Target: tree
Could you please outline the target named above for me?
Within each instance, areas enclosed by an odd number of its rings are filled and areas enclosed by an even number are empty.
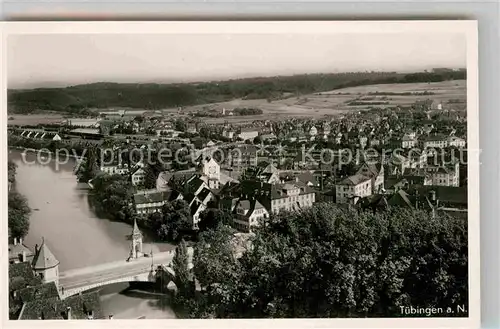
[[[15,180],[16,171],[17,165],[13,162],[10,160],[8,160],[8,182],[13,183]]]
[[[216,229],[207,231],[200,234],[199,241],[196,245],[193,258],[194,273],[200,284],[203,289],[209,289],[217,286],[222,289],[223,285],[231,286],[237,283],[235,280],[238,276],[238,269],[239,265],[233,253],[231,242],[232,235],[235,231],[230,227],[221,224]]]
[[[205,304],[196,304],[198,308],[202,305],[216,317],[390,317],[401,316],[401,306],[412,305],[428,305],[445,308],[449,305],[467,305],[468,298],[467,223],[443,214],[434,217],[426,212],[394,207],[385,212],[376,213],[354,209],[348,210],[329,203],[318,203],[312,207],[295,212],[285,212],[271,218],[257,230],[250,249],[239,259],[235,259],[231,252],[231,231],[225,226],[202,233],[195,249],[194,272],[204,290]]]
[[[29,218],[31,211],[28,205],[26,198],[22,195],[15,191],[9,191],[8,198],[8,226],[10,230],[12,237],[20,238],[26,236],[29,230]]]
[[[171,202],[167,202],[162,208],[163,220],[161,224],[157,229],[158,236],[164,240],[177,241],[180,237],[183,231],[184,232],[192,229],[192,219],[190,213],[189,205],[183,200],[176,200]]]
[[[221,224],[231,226],[233,221],[233,217],[232,214],[220,209],[214,208],[210,208],[203,211],[200,215],[200,219],[198,223],[198,228],[200,232],[206,231],[208,230],[212,230],[216,228]]]
[[[189,268],[189,258],[188,253],[187,246],[183,238],[175,250],[175,254],[172,263],[173,269],[175,273],[175,277],[174,282],[178,289],[179,293],[185,296],[190,296],[194,293],[193,284],[193,280],[191,272]]]
[[[158,163],[153,163],[155,164],[147,164],[144,168],[145,173],[144,182],[144,187],[147,189],[152,189],[156,187],[156,184],[158,176],[161,172],[163,168],[162,169],[162,165]]]
[[[130,181],[127,176],[117,175],[97,175],[92,183],[94,187],[92,191],[91,197],[99,212],[100,212],[115,219],[126,220],[131,218],[132,212],[129,206],[133,195],[133,189]]]
[[[77,172],[78,181],[81,182],[85,182],[85,183],[94,178],[99,170],[98,163],[98,149],[94,146],[90,146],[87,150],[86,158],[81,162]]]

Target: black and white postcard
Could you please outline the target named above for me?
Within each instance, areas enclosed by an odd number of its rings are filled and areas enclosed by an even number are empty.
[[[236,322],[218,321],[215,326],[264,327],[474,327],[479,325],[479,182],[477,22],[455,21],[236,22],[36,22],[2,24],[3,183],[5,187],[2,228],[2,319],[6,327],[105,326],[118,322],[120,327],[214,326],[214,322],[195,321],[191,319],[240,319]]]

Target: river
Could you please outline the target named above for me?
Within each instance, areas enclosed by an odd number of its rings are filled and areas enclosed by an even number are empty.
[[[132,231],[132,225],[97,217],[88,204],[88,192],[79,188],[73,170],[76,161],[70,158],[67,163],[58,163],[50,159],[42,160],[45,164],[38,162],[36,153],[27,153],[25,162],[21,151],[11,150],[8,157],[17,164],[16,189],[27,198],[29,205],[33,210],[30,219],[30,228],[24,243],[33,250],[35,245],[41,243],[42,237],[60,263],[59,267],[61,272],[68,270],[125,259],[129,256],[130,242],[127,237]],[[141,291],[128,290],[128,284],[114,284],[100,290],[103,311],[106,316],[112,314],[117,319],[134,319],[140,317],[151,319],[160,319],[175,318],[175,314],[163,299],[154,294]],[[157,252],[173,249],[171,244],[153,242],[151,236],[144,232],[143,250]]]

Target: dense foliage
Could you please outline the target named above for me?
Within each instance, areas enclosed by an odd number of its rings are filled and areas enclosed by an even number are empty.
[[[8,161],[8,181],[9,183],[13,183],[15,182],[16,170],[17,167],[15,163],[9,160]]]
[[[188,253],[187,246],[184,240],[182,240],[176,248],[174,257],[172,261],[172,268],[175,274],[174,282],[177,288],[179,293],[186,297],[192,297],[192,292],[194,292],[193,281],[193,277],[189,267],[189,258]]]
[[[93,189],[90,195],[90,200],[98,213],[106,216],[109,218],[125,221],[131,221],[132,215],[131,203],[134,191],[130,181],[129,177],[120,175],[115,175],[99,174],[92,181]]]
[[[315,74],[261,78],[252,78],[236,80],[190,84],[135,84],[97,83],[60,88],[44,88],[29,90],[8,90],[8,107],[10,112],[27,113],[38,111],[57,111],[77,113],[87,115],[91,108],[126,107],[152,109],[210,103],[230,100],[238,98],[255,99],[266,99],[270,100],[284,97],[288,94],[298,95],[356,86],[374,84],[397,83],[432,82],[448,80],[465,79],[466,71],[448,71],[436,73],[420,73],[408,74],[392,72],[358,72],[323,74]]]
[[[20,238],[24,237],[28,234],[29,228],[29,218],[31,211],[28,205],[26,198],[13,189],[9,189],[8,194],[8,226],[12,237]],[[15,183],[16,168],[16,164],[9,160],[8,163],[8,179],[9,183]]]
[[[100,150],[96,147],[90,147],[86,149],[85,155],[85,159],[81,160],[78,166],[77,175],[78,181],[86,183],[93,179],[99,171],[99,166],[98,164],[100,156]]]
[[[200,214],[200,219],[198,223],[198,228],[200,232],[216,229],[221,224],[230,226],[233,222],[233,215],[226,211],[216,208],[208,208]]]
[[[426,212],[401,209],[393,209],[383,213],[361,212],[340,208],[335,204],[320,203],[311,208],[291,213],[283,213],[269,220],[269,224],[256,231],[252,248],[237,260],[231,251],[231,230],[224,225],[202,234],[195,250],[194,261],[194,272],[202,287],[202,295],[187,304],[190,317],[394,317],[401,316],[401,306],[418,305],[444,307],[468,304],[467,226],[465,221],[443,216],[433,217]]]
[[[236,115],[240,116],[253,115],[258,115],[263,114],[263,111],[261,109],[255,108],[236,108],[233,110],[233,114]]]
[[[185,234],[192,234],[192,219],[190,213],[189,205],[183,200],[174,200],[173,202],[168,202],[162,207],[161,211],[152,213],[145,215],[137,215],[137,223],[141,226],[149,230],[161,241],[167,241],[178,242],[183,238]]]

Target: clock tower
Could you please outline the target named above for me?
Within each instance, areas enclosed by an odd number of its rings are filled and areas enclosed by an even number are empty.
[[[211,158],[204,158],[201,160],[199,168],[202,175],[208,178],[208,183],[209,187],[215,189],[219,188],[220,174],[220,166],[214,159],[210,157]]]

